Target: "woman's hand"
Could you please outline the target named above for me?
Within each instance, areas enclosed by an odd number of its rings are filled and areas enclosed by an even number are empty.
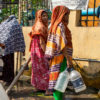
[[[67,66],[68,68],[73,66],[72,61],[72,57],[68,56],[67,57]]]

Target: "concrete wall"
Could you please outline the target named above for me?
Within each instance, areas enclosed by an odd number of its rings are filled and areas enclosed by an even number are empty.
[[[30,37],[28,35],[29,32],[31,32],[32,27],[23,27],[22,30],[23,28],[24,37],[26,46],[25,57],[26,58],[28,58],[30,55],[29,49],[30,45]]]
[[[100,61],[100,51],[99,53],[100,49],[100,33],[99,35],[100,31],[100,27],[82,27],[76,26],[77,22],[76,19],[78,18],[78,14],[76,14],[80,12],[72,11],[70,15],[69,27],[72,33],[73,42],[74,52],[73,56],[75,57],[84,58],[99,59]]]
[[[100,27],[80,27],[76,25],[78,20],[77,20],[79,16],[79,14],[76,14],[80,12],[72,11],[71,11],[69,22],[69,27],[72,33],[73,45],[74,50],[73,57],[85,58],[92,59],[96,59],[100,60],[100,33],[99,35],[100,31]],[[26,45],[26,53],[27,51],[26,55],[27,55],[30,41],[30,39],[28,35],[28,34],[31,30],[31,27],[23,27],[23,31],[25,39]]]
[[[79,11],[75,12],[77,11],[71,11],[69,25],[69,27],[72,33],[73,49],[74,49],[73,56],[73,58],[78,58],[93,59],[100,60],[100,33],[99,35],[100,31],[100,27],[81,27],[77,26],[78,21],[80,14],[80,12]],[[94,62],[87,62],[81,61],[77,63],[79,63],[79,64],[86,72],[90,74],[94,74],[98,72],[100,72],[100,63]]]

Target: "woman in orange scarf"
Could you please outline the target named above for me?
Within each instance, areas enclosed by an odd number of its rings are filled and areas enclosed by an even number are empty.
[[[30,48],[31,54],[32,68],[32,72],[31,83],[36,89],[41,90],[47,90],[48,86],[49,77],[48,68],[48,62],[46,58],[45,60],[44,53],[46,44],[48,32],[48,17],[47,13],[43,10],[40,10],[36,12],[35,24],[33,25],[32,30],[29,35],[31,39]]]
[[[71,33],[67,26],[68,25],[69,17],[70,12],[68,8],[64,6],[56,6],[53,10],[52,16],[51,19],[51,25],[47,41],[46,49],[45,54],[46,57],[50,59],[50,65],[49,72],[50,70],[49,80],[49,84],[48,88],[51,93],[54,92],[54,88],[60,72],[62,62],[63,62],[65,56],[67,60],[67,67],[71,67],[72,65],[72,50],[73,52],[72,46],[72,42]],[[54,95],[55,100],[62,100],[62,94],[58,92],[58,96],[56,92]]]

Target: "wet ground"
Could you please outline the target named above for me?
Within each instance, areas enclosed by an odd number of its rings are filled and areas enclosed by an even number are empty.
[[[39,93],[41,92],[36,93],[32,92],[34,91],[34,89],[30,84],[30,78],[28,77],[21,77],[17,84],[15,85],[9,94],[10,100],[54,100],[52,96],[45,96],[44,93]],[[88,88],[84,91],[80,93],[76,94],[72,88],[70,86],[69,89],[67,89],[65,93],[65,97],[64,100],[100,100],[100,98],[98,94],[98,89],[97,89],[90,87],[86,87]],[[7,87],[4,86],[6,90]]]

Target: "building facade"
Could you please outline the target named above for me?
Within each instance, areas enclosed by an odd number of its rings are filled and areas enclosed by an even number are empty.
[[[80,21],[80,12],[82,11],[71,11],[69,18],[69,26],[68,26],[70,29],[72,34],[73,50],[73,60],[74,58],[73,62],[75,65],[75,62],[80,66],[78,67],[75,66],[76,70],[77,69],[81,72],[86,84],[89,86],[94,86],[92,87],[100,88],[100,33],[99,35],[100,31],[100,27],[98,25],[97,27],[98,23],[97,25],[95,22],[96,26],[92,26],[92,22],[93,20],[93,16],[89,16],[89,20],[90,18],[92,21],[89,21],[89,23],[87,27],[84,23],[83,21],[82,26],[77,25]],[[28,33],[31,31],[32,27],[23,27],[23,32],[25,37],[26,47],[26,59],[28,58],[30,54],[29,52],[29,48],[30,38],[28,37]],[[93,7],[94,3],[94,0],[89,0],[89,8],[93,8],[94,6]],[[96,7],[98,7],[100,3],[100,0],[97,0],[96,5]],[[83,16],[84,19],[88,17],[84,16]],[[98,19],[99,21],[99,18]]]

